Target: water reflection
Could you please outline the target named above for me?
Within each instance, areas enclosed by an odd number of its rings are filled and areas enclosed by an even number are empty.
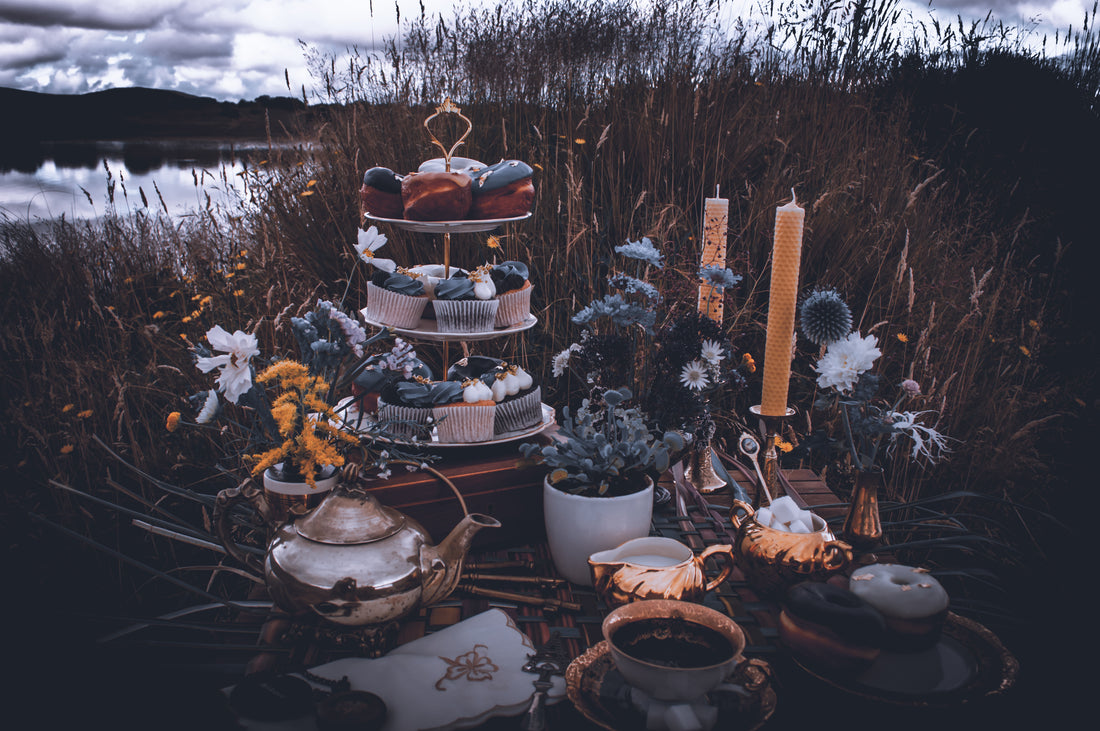
[[[18,219],[54,218],[63,215],[72,218],[87,218],[101,215],[109,209],[109,182],[114,182],[114,207],[121,213],[135,212],[148,206],[149,212],[166,212],[176,217],[205,207],[207,194],[216,203],[230,201],[232,191],[243,192],[241,172],[269,157],[269,149],[263,141],[98,141],[35,143],[0,150],[0,211]]]

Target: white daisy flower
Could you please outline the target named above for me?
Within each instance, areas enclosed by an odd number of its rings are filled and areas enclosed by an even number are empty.
[[[817,380],[818,385],[823,388],[834,388],[843,393],[848,393],[853,389],[861,374],[871,368],[875,360],[882,355],[877,346],[877,337],[870,335],[863,339],[858,332],[852,332],[844,339],[833,342],[829,345],[825,354],[813,369],[820,374]]]
[[[708,363],[712,365],[717,365],[724,357],[721,345],[715,341],[709,340],[704,340],[701,346],[700,357]]]
[[[363,261],[389,273],[396,271],[396,265],[393,260],[377,258],[372,254],[387,243],[387,237],[379,232],[375,226],[371,226],[368,230],[358,230],[358,242],[353,246]]]
[[[196,419],[196,423],[201,424],[209,423],[217,414],[219,407],[219,402],[216,390],[211,389],[207,391],[207,395],[203,405]]]
[[[697,390],[701,390],[709,385],[709,383],[704,366],[698,360],[694,360],[683,367],[680,378],[682,384],[689,389]]]
[[[240,396],[248,392],[252,387],[250,364],[250,358],[259,354],[258,343],[255,336],[238,330],[231,335],[217,324],[205,334],[214,351],[220,351],[227,354],[210,357],[201,357],[197,359],[197,367],[205,374],[216,368],[221,369],[217,382],[219,388],[230,402],[236,404]]]
[[[580,349],[579,344],[573,343],[567,348],[554,356],[552,362],[552,376],[559,377],[563,375],[568,367],[571,354],[575,351]]]

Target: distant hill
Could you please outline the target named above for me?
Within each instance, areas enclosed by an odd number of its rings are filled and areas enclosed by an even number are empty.
[[[254,101],[233,103],[178,92],[134,87],[113,89],[78,95],[47,94],[0,87],[0,108],[4,109],[7,135],[0,139],[0,148],[33,142],[67,140],[123,140],[178,137],[209,138],[260,138],[266,135],[265,114],[269,116],[273,136],[285,138],[284,127],[289,128],[305,114],[306,106],[299,100],[287,97],[261,97]]]

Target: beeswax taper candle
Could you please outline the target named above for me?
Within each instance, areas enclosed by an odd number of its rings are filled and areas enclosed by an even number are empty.
[[[719,197],[721,188],[716,188],[716,197],[705,199],[703,222],[703,245],[700,262],[700,268],[710,266],[725,267],[728,224],[729,200]],[[708,283],[704,282],[699,286],[698,311],[718,323],[723,321],[723,299],[721,291]]]
[[[761,408],[761,414],[768,416],[782,416],[786,414],[788,390],[791,368],[791,356],[805,211],[798,206],[792,189],[792,201],[776,209],[769,304],[766,339]]]

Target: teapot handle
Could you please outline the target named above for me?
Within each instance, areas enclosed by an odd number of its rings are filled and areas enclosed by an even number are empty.
[[[725,556],[726,560],[725,564],[718,576],[710,582],[706,584],[704,592],[712,591],[728,578],[734,567],[734,563],[733,546],[728,544],[716,544],[706,548],[697,558],[700,564],[708,557],[721,555]]]
[[[243,502],[251,503],[266,521],[270,514],[270,508],[262,491],[248,478],[235,488],[224,489],[219,492],[215,501],[212,521],[219,539],[229,555],[250,568],[262,572],[262,568],[255,557],[244,552],[233,539],[231,528],[228,518],[233,506]]]
[[[823,566],[827,571],[839,570],[844,568],[853,560],[853,551],[851,546],[843,540],[836,539],[826,542],[824,549],[825,555]]]
[[[751,518],[755,515],[755,511],[751,505],[739,499],[734,499],[729,512],[729,516],[735,530],[739,530],[743,522]],[[736,514],[738,510],[745,512],[745,517],[738,517]]]

